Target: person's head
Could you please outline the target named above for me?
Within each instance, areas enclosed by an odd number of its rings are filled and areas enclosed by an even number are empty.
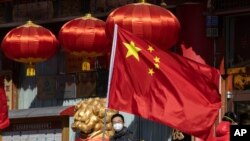
[[[223,117],[222,119],[223,121],[227,121],[231,123],[232,124],[237,124],[237,122],[235,114],[232,112],[226,112]]]
[[[118,132],[122,130],[124,126],[124,119],[123,115],[122,115],[118,113],[119,114],[114,114],[111,118],[111,120],[113,127],[116,132]]]

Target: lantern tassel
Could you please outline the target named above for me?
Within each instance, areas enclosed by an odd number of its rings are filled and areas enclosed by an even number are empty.
[[[35,65],[31,63],[29,63],[26,70],[26,76],[31,77],[35,76],[36,74],[35,69]]]
[[[84,58],[82,64],[82,71],[90,71],[90,60],[88,58]]]

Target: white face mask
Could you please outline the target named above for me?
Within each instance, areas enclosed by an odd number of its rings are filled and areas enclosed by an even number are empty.
[[[113,123],[113,127],[116,132],[118,132],[122,130],[123,126],[123,124],[121,123],[115,123],[114,125]]]

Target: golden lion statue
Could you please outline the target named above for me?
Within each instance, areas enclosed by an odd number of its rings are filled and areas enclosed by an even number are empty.
[[[79,131],[81,135],[80,140],[85,141],[101,141],[103,134],[103,128],[104,124],[106,99],[102,98],[90,98],[83,100],[76,104],[75,107],[74,122],[72,125],[72,129],[75,131]],[[108,139],[114,132],[112,127],[111,118],[114,114],[118,113],[117,111],[113,110],[107,109],[106,116],[106,128],[104,135],[105,135],[105,139]]]

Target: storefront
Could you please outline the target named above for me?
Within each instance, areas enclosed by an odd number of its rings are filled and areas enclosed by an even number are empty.
[[[19,110],[11,110],[9,113],[10,122],[11,122],[10,126],[1,132],[0,141],[23,141],[21,140],[30,141],[41,141],[39,140],[48,141],[68,141],[69,139],[69,124],[69,120],[70,116],[74,116],[73,115],[74,106],[63,106],[61,107],[53,107],[35,108]]]
[[[212,15],[218,16],[219,20],[219,35],[216,39],[217,54],[216,55],[222,67],[221,69],[224,69],[224,73],[222,73],[223,80],[222,83],[222,92],[221,90],[222,98],[222,114],[227,111],[232,111],[236,114],[240,124],[249,124],[250,117],[249,113],[250,107],[250,80],[249,76],[250,72],[249,70],[250,62],[249,51],[250,53],[250,31],[249,27],[250,21],[250,2],[245,0],[217,0],[212,2],[211,0],[210,11]],[[219,62],[216,63],[219,64]]]
[[[227,83],[228,81],[229,85],[228,86],[232,85],[232,89],[228,89],[227,93],[226,94],[227,104],[227,108],[229,111],[233,111],[236,113],[238,120],[239,124],[246,125],[250,125],[250,88],[250,79],[249,74],[250,74],[248,65],[245,67],[236,67],[228,69],[228,73],[230,73],[230,77],[229,75]]]
[[[224,16],[223,20],[227,23],[225,25],[226,33],[225,31],[226,47],[226,54],[225,63],[226,67],[225,67],[227,71],[225,76],[226,80],[225,103],[226,111],[232,111],[236,113],[238,119],[240,124],[250,124],[250,113],[249,115],[250,107],[250,72],[249,68],[250,64],[250,58],[249,54],[250,50],[249,45],[250,47],[250,32],[249,28],[250,20],[250,13],[246,12],[237,14]]]

